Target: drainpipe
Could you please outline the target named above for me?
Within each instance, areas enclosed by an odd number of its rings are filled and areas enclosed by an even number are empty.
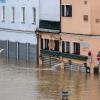
[[[62,13],[61,8],[61,0],[60,1],[60,31],[59,34],[61,39],[61,35],[62,34],[61,31],[61,15],[62,17],[61,11]],[[62,52],[61,48],[62,50],[61,44],[62,46],[61,40],[60,41],[59,49],[60,51],[59,55],[61,54],[60,53]],[[62,60],[62,57],[59,56],[59,57],[60,60],[61,57]]]
[[[60,34],[61,32],[61,14],[62,16],[61,11],[62,13],[61,8],[61,0],[60,1]]]

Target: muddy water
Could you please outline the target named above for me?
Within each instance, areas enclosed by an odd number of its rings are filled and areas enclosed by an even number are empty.
[[[36,68],[36,66],[30,65],[31,66],[25,65],[5,64],[4,62],[0,62],[0,100],[61,100],[61,96],[59,96],[60,92],[64,90],[68,90],[70,93],[69,100],[100,100],[100,76],[96,76],[82,73],[66,71],[60,70],[60,71],[43,68]]]

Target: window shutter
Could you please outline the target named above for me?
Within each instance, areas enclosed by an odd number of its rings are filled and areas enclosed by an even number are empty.
[[[62,5],[62,11],[61,9],[62,13],[63,18],[64,16],[64,5]]]
[[[64,41],[62,41],[62,52],[64,52]]]

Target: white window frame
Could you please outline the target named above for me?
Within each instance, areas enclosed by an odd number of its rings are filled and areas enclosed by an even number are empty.
[[[15,21],[15,7],[11,7],[11,23],[14,23]]]
[[[5,22],[5,6],[2,6],[1,11],[1,21],[4,22]]]
[[[21,24],[25,24],[25,7],[21,7]]]
[[[36,24],[36,8],[34,6],[32,9],[32,12],[33,24]]]

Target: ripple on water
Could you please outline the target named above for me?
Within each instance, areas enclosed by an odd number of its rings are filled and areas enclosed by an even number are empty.
[[[100,76],[95,76],[91,74],[92,75],[77,72],[63,71],[57,70],[59,71],[53,70],[50,68],[36,68],[36,66],[27,66],[15,65],[13,64],[9,65],[2,63],[0,65],[0,100],[61,100],[61,96],[57,95],[60,93],[64,90],[68,91],[72,94],[69,96],[69,100],[100,100]]]

